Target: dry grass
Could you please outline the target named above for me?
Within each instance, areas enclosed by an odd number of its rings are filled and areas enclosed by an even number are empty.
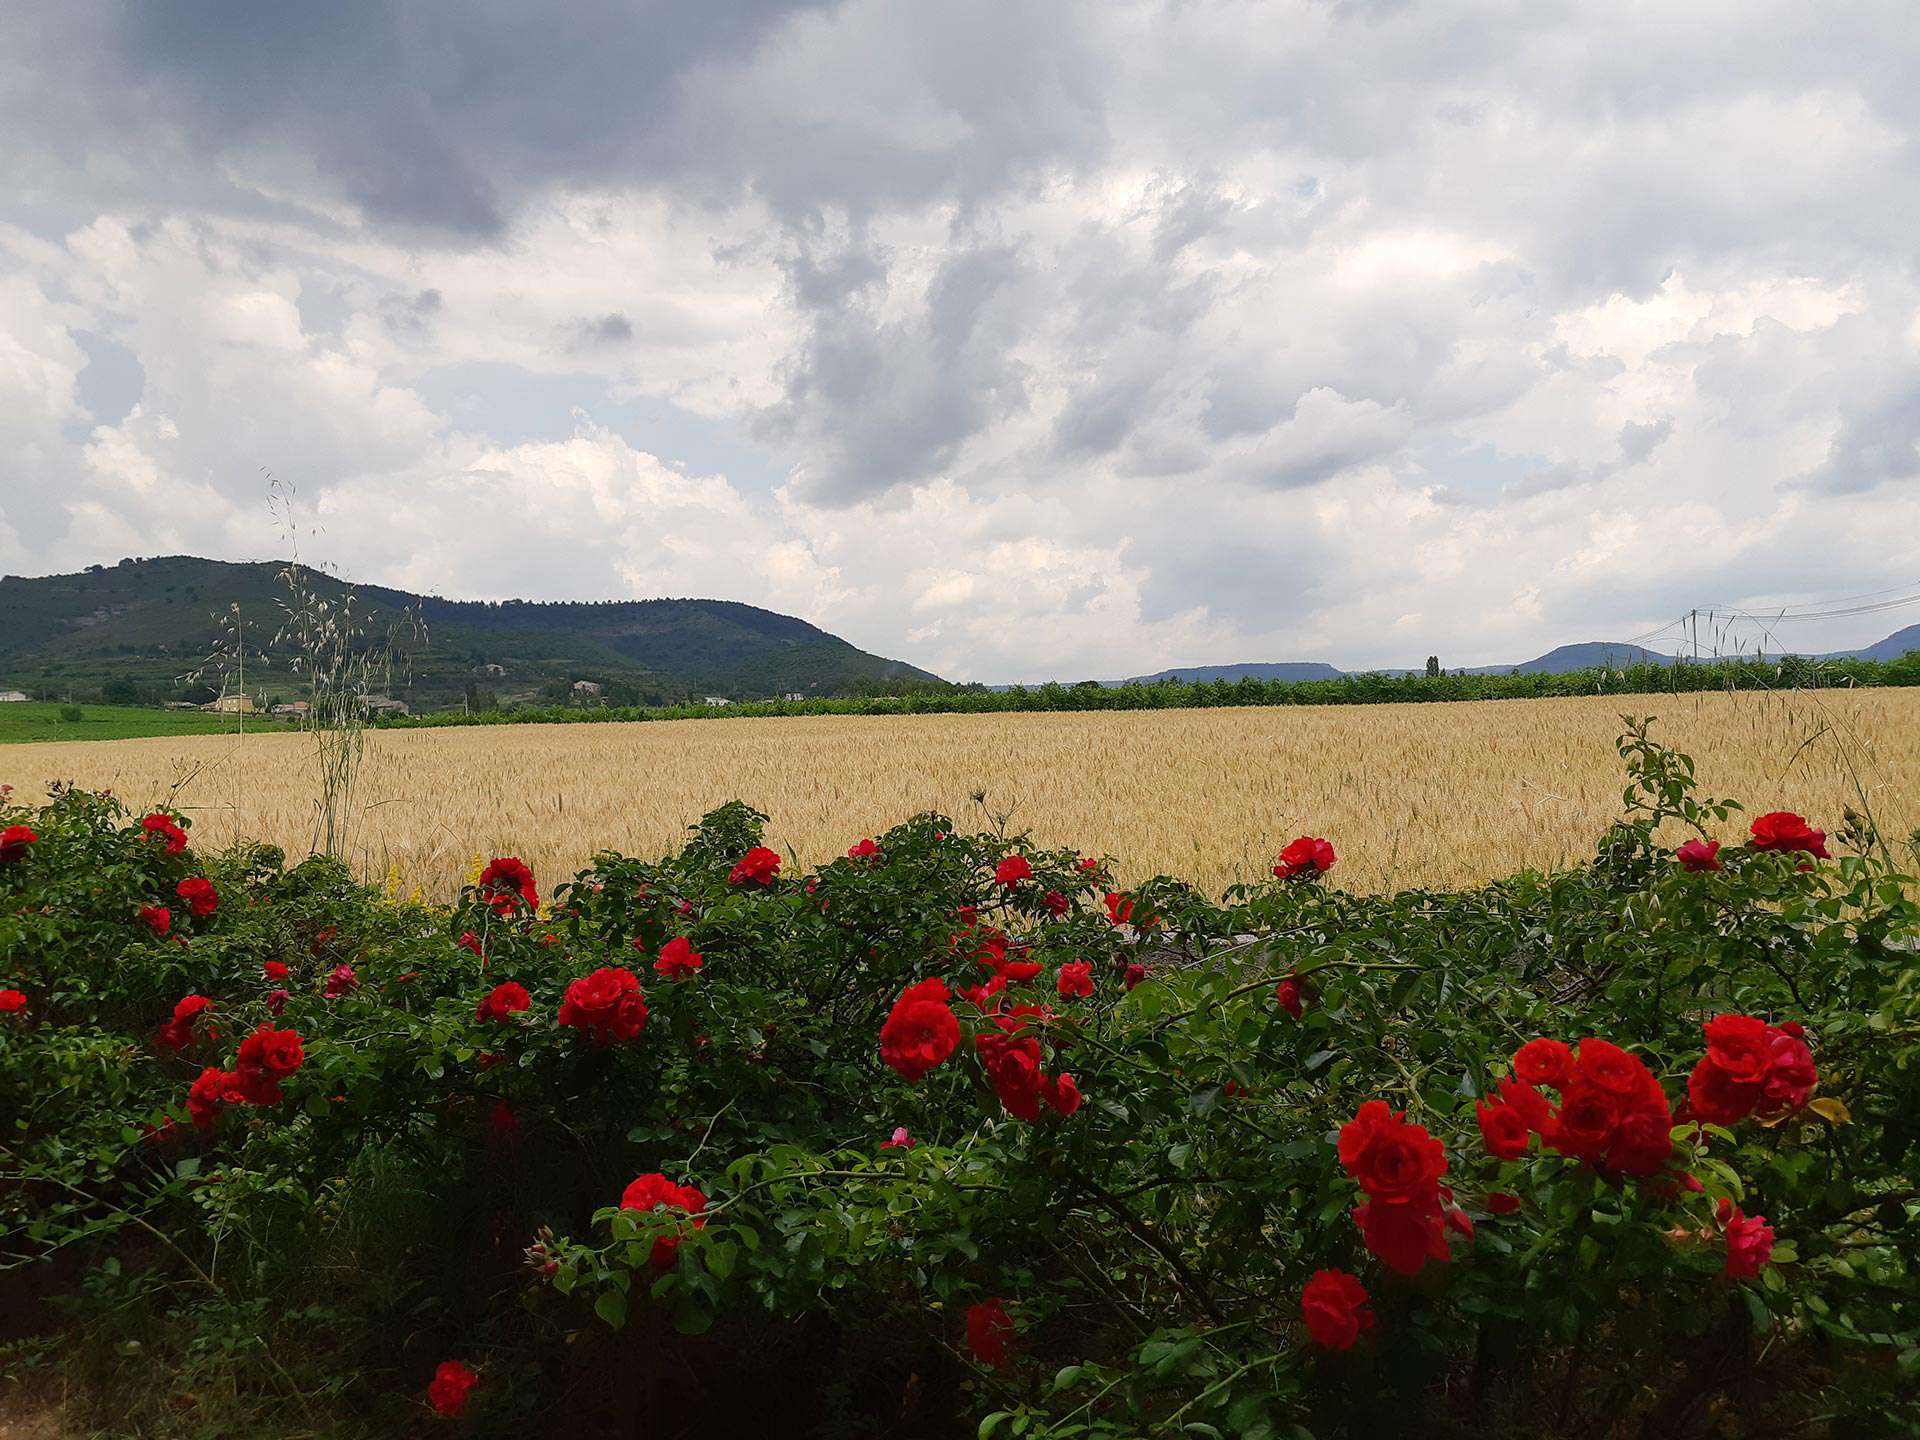
[[[1863,691],[1093,714],[767,719],[376,732],[370,739],[356,838],[360,864],[371,878],[397,872],[440,897],[456,888],[476,852],[521,854],[545,883],[573,872],[599,847],[659,855],[708,807],[740,797],[772,815],[772,842],[817,862],[921,808],[938,808],[973,826],[1004,810],[1041,840],[1115,855],[1124,878],[1166,871],[1214,888],[1261,873],[1280,844],[1304,830],[1333,838],[1344,860],[1336,878],[1355,889],[1472,883],[1526,866],[1548,868],[1581,860],[1618,806],[1623,776],[1613,744],[1621,711],[1658,713],[1657,736],[1695,756],[1704,788],[1760,809],[1796,808],[1831,830],[1864,793],[1885,834],[1902,839],[1920,825],[1920,689]],[[0,778],[30,792],[52,778],[111,788],[134,804],[172,802],[193,816],[203,844],[248,835],[303,854],[311,844],[314,765],[311,741],[295,734],[0,746]]]

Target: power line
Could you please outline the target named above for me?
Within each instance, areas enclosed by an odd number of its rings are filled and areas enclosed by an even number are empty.
[[[1674,641],[1677,648],[1690,647],[1694,661],[1700,659],[1700,621],[1704,614],[1710,632],[1726,633],[1738,624],[1750,624],[1760,631],[1765,640],[1778,643],[1770,628],[1775,624],[1819,621],[1891,612],[1920,604],[1920,591],[1914,583],[1856,595],[1757,610],[1735,605],[1694,606],[1680,616],[1621,643],[1635,646],[1663,638]],[[1709,642],[1712,654],[1719,655],[1718,637]]]

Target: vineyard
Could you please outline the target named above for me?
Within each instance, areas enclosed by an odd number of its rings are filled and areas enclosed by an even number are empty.
[[[569,880],[498,853],[444,906],[382,896],[337,862],[252,843],[216,848],[190,817],[75,788],[0,813],[0,1245],[7,1266],[6,1367],[14,1388],[73,1433],[159,1437],[468,1434],[1137,1437],[1920,1434],[1920,1064],[1920,915],[1904,849],[1862,814],[1801,818],[1764,791],[1752,812],[1710,794],[1687,759],[1635,724],[1614,751],[1626,806],[1579,863],[1466,888],[1353,892],[1341,879],[1365,854],[1339,827],[1304,824],[1222,899],[1170,877],[1123,882],[1109,858],[927,813],[880,831],[843,830],[837,857],[803,868],[764,844],[766,816],[737,802],[706,815],[659,861],[598,852]]]

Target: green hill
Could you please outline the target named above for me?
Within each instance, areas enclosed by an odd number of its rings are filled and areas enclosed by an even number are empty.
[[[424,626],[424,637],[404,640],[388,693],[420,710],[577,699],[582,703],[673,704],[709,695],[758,700],[793,693],[816,697],[947,687],[938,677],[898,661],[872,655],[802,620],[736,602],[694,599],[591,602],[455,601],[372,585],[352,586],[371,635],[382,637],[410,615]],[[220,687],[222,666],[207,666],[236,622],[246,639],[245,692],[259,700],[296,699],[303,691],[288,644],[277,643],[289,597],[281,563],[234,564],[188,557],[164,557],[94,567],[75,575],[0,578],[0,690],[18,689],[49,698],[155,701],[208,698]],[[310,569],[302,574],[315,592],[336,603],[345,598],[349,584]],[[597,696],[573,690],[577,680],[601,687]]]

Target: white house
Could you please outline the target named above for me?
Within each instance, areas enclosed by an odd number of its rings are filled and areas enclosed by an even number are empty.
[[[806,697],[804,692],[787,692],[783,694],[782,699],[786,701],[803,701]]]
[[[595,682],[583,679],[573,682],[572,690],[577,695],[597,696],[603,693],[603,685],[599,682]]]
[[[721,707],[729,705],[730,701],[727,697],[715,696],[704,696],[704,702],[707,706],[714,707]]]
[[[23,702],[28,701],[29,697],[25,692],[17,690],[0,690],[0,703]]]

